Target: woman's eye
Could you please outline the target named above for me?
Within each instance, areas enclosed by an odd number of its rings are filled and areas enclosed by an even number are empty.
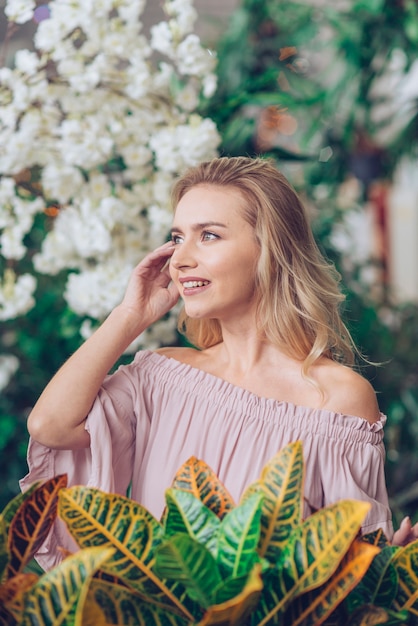
[[[174,245],[178,244],[182,242],[182,237],[179,235],[172,235],[172,236],[171,240]]]
[[[218,235],[215,235],[217,234],[210,232],[206,231],[202,233],[202,240],[204,241],[208,241],[218,239]]]

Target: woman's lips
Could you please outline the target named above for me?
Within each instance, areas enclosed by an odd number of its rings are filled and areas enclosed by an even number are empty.
[[[210,285],[210,281],[204,279],[196,278],[190,278],[188,279],[183,279],[180,281],[182,285],[183,290],[183,294],[188,295],[192,295],[196,293],[202,292],[204,290]]]

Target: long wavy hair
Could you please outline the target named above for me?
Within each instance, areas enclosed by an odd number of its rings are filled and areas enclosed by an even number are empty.
[[[332,264],[323,257],[316,243],[304,208],[296,192],[287,180],[269,159],[240,157],[219,157],[191,168],[177,181],[172,190],[172,201],[174,210],[181,198],[191,189],[197,186],[211,186],[231,188],[239,191],[244,201],[243,217],[253,227],[255,237],[260,247],[260,254],[256,271],[257,327],[262,337],[278,346],[291,357],[303,361],[303,373],[308,377],[308,368],[323,355],[337,361],[353,367],[357,350],[340,314],[341,305],[345,298],[339,287],[340,276]],[[179,318],[179,329],[195,347],[205,349],[222,341],[222,329],[217,319],[193,319],[188,317],[183,310]]]

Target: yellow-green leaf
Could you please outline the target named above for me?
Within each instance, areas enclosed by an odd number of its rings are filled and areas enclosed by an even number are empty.
[[[398,592],[394,603],[397,610],[408,610],[417,620],[418,616],[418,540],[416,540],[396,552],[392,561],[398,575]]]
[[[260,541],[258,550],[260,555],[265,557],[270,561],[274,562],[282,550],[292,531],[302,520],[303,490],[303,481],[304,477],[302,443],[298,441],[286,446],[278,452],[264,468],[260,478],[249,486],[242,497],[241,502],[255,492],[263,494]]]
[[[72,535],[81,548],[93,546],[106,546],[115,548],[114,555],[101,567],[107,572],[117,576],[134,588],[140,591],[145,591],[149,594],[160,596],[162,602],[173,602],[187,619],[192,619],[192,615],[169,586],[153,572],[155,548],[160,544],[163,531],[161,524],[140,504],[118,494],[109,494],[97,489],[79,486],[61,490],[59,500],[59,515],[66,523]]]
[[[263,594],[263,598],[259,608],[257,626],[264,626],[276,614],[285,611],[290,601],[302,593],[320,586],[332,575],[358,533],[362,522],[370,507],[370,503],[350,500],[344,500],[336,503],[320,510],[308,518],[293,531],[276,564],[276,574],[270,573],[268,577],[268,593]]]
[[[67,558],[56,567],[42,576],[34,586],[25,594],[23,626],[29,626],[35,624],[42,624],[42,626],[74,626],[77,622],[77,613],[78,603],[84,601],[84,597],[87,592],[89,580],[96,570],[107,560],[111,557],[112,549],[91,548],[78,552]]]
[[[359,582],[367,571],[372,561],[379,552],[379,548],[360,541],[354,541],[338,567],[335,573],[320,587],[298,596],[290,605],[284,616],[283,622],[297,626],[320,626],[331,614],[347,595]]]
[[[82,626],[99,626],[103,625],[110,626],[187,626],[192,623],[178,615],[172,607],[161,606],[152,603],[152,598],[146,597],[131,589],[106,581],[93,579],[90,583],[82,614]]]

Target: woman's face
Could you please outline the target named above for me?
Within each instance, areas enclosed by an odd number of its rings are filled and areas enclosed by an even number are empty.
[[[231,187],[227,188],[207,185],[190,189],[178,203],[175,213],[171,237],[176,247],[170,261],[170,274],[184,301],[187,315],[193,318],[215,318],[221,321],[242,319],[250,315],[253,323],[256,302],[255,291],[255,272],[260,250],[252,227],[243,217],[244,200],[239,191]]]

